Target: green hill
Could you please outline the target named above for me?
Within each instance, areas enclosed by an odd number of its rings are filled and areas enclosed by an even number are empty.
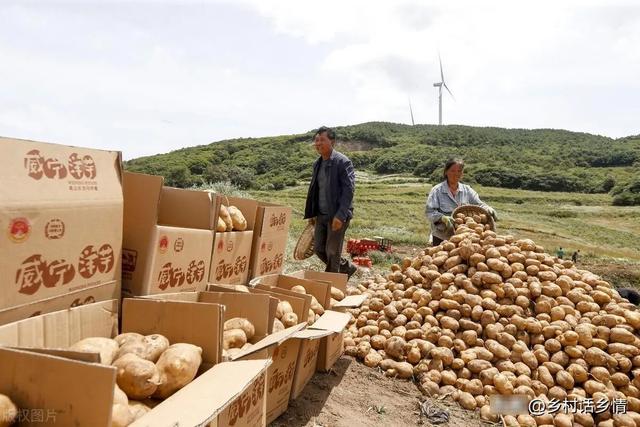
[[[448,157],[462,157],[466,162],[465,181],[487,186],[545,191],[556,191],[590,193],[606,193],[615,188],[619,194],[636,191],[640,165],[640,135],[618,139],[583,133],[549,129],[508,129],[487,127],[418,125],[414,126],[379,122],[373,122],[335,128],[338,136],[338,149],[351,157],[357,169],[378,174],[408,173],[432,183],[440,180],[442,167]],[[311,176],[311,164],[317,155],[311,145],[313,130],[303,134],[256,138],[245,138],[215,142],[208,145],[185,148],[168,153],[135,159],[125,162],[125,169],[133,171],[164,175],[169,186],[185,187],[228,180],[240,188],[260,190],[281,189],[307,179]],[[618,200],[634,202],[640,200],[638,196],[623,197]]]

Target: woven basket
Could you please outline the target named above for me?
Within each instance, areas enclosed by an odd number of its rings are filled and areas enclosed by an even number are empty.
[[[455,216],[460,213],[464,214],[466,216],[470,216],[474,214],[482,214],[486,215],[490,229],[495,232],[495,222],[492,216],[483,208],[479,206],[475,205],[464,205],[460,206],[454,210],[451,216],[455,219]]]
[[[310,257],[314,254],[314,239],[315,225],[308,224],[301,234],[295,247],[293,254],[295,260],[302,260],[306,259]]]

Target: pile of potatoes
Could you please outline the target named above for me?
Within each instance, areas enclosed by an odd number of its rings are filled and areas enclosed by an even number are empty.
[[[145,336],[137,333],[123,333],[113,339],[101,337],[88,337],[74,344],[68,349],[75,351],[93,352],[100,354],[100,363],[113,366],[117,368],[112,415],[112,426],[126,426],[147,413],[156,402],[150,399],[165,399],[192,381],[195,377],[202,362],[202,348],[186,343],[178,343],[170,344],[167,338],[159,334]]]
[[[255,327],[247,318],[235,317],[224,322],[223,343],[223,360],[229,360],[234,356],[252,345],[253,339],[255,335]]]
[[[0,427],[10,426],[15,422],[18,416],[18,409],[14,402],[7,396],[0,393]]]
[[[545,253],[543,248],[530,240],[520,240],[488,230],[471,217],[455,218],[457,225],[455,234],[441,245],[426,249],[413,259],[405,258],[401,265],[393,265],[385,278],[379,275],[351,289],[348,294],[365,294],[370,296],[360,308],[348,310],[353,315],[344,338],[345,352],[364,361],[367,366],[380,368],[389,376],[415,379],[423,392],[428,395],[452,396],[464,409],[479,410],[483,419],[494,422],[499,419],[489,411],[489,396],[519,394],[548,401],[553,398],[560,400],[592,398],[594,403],[600,400],[627,399],[627,414],[613,415],[610,410],[598,415],[553,413],[534,417],[529,415],[503,416],[504,425],[549,426],[640,426],[640,339],[636,332],[640,325],[640,312],[605,281],[590,272],[576,268],[570,261],[560,260]]]
[[[234,206],[226,206],[221,204],[216,230],[217,232],[236,231],[243,231],[247,229],[247,222],[240,209]]]

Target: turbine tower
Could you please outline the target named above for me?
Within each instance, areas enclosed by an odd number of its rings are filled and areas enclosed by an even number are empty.
[[[439,125],[442,125],[442,88],[444,87],[454,99],[453,95],[449,88],[447,86],[445,82],[440,55],[439,56],[439,60],[441,76],[441,81],[433,84],[434,87],[438,87],[439,89]]]

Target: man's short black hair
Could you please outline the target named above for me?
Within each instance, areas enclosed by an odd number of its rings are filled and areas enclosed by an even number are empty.
[[[321,126],[316,132],[314,135],[314,137],[321,134],[326,132],[327,138],[332,141],[336,141],[336,136],[335,131],[331,128],[325,126]]]

